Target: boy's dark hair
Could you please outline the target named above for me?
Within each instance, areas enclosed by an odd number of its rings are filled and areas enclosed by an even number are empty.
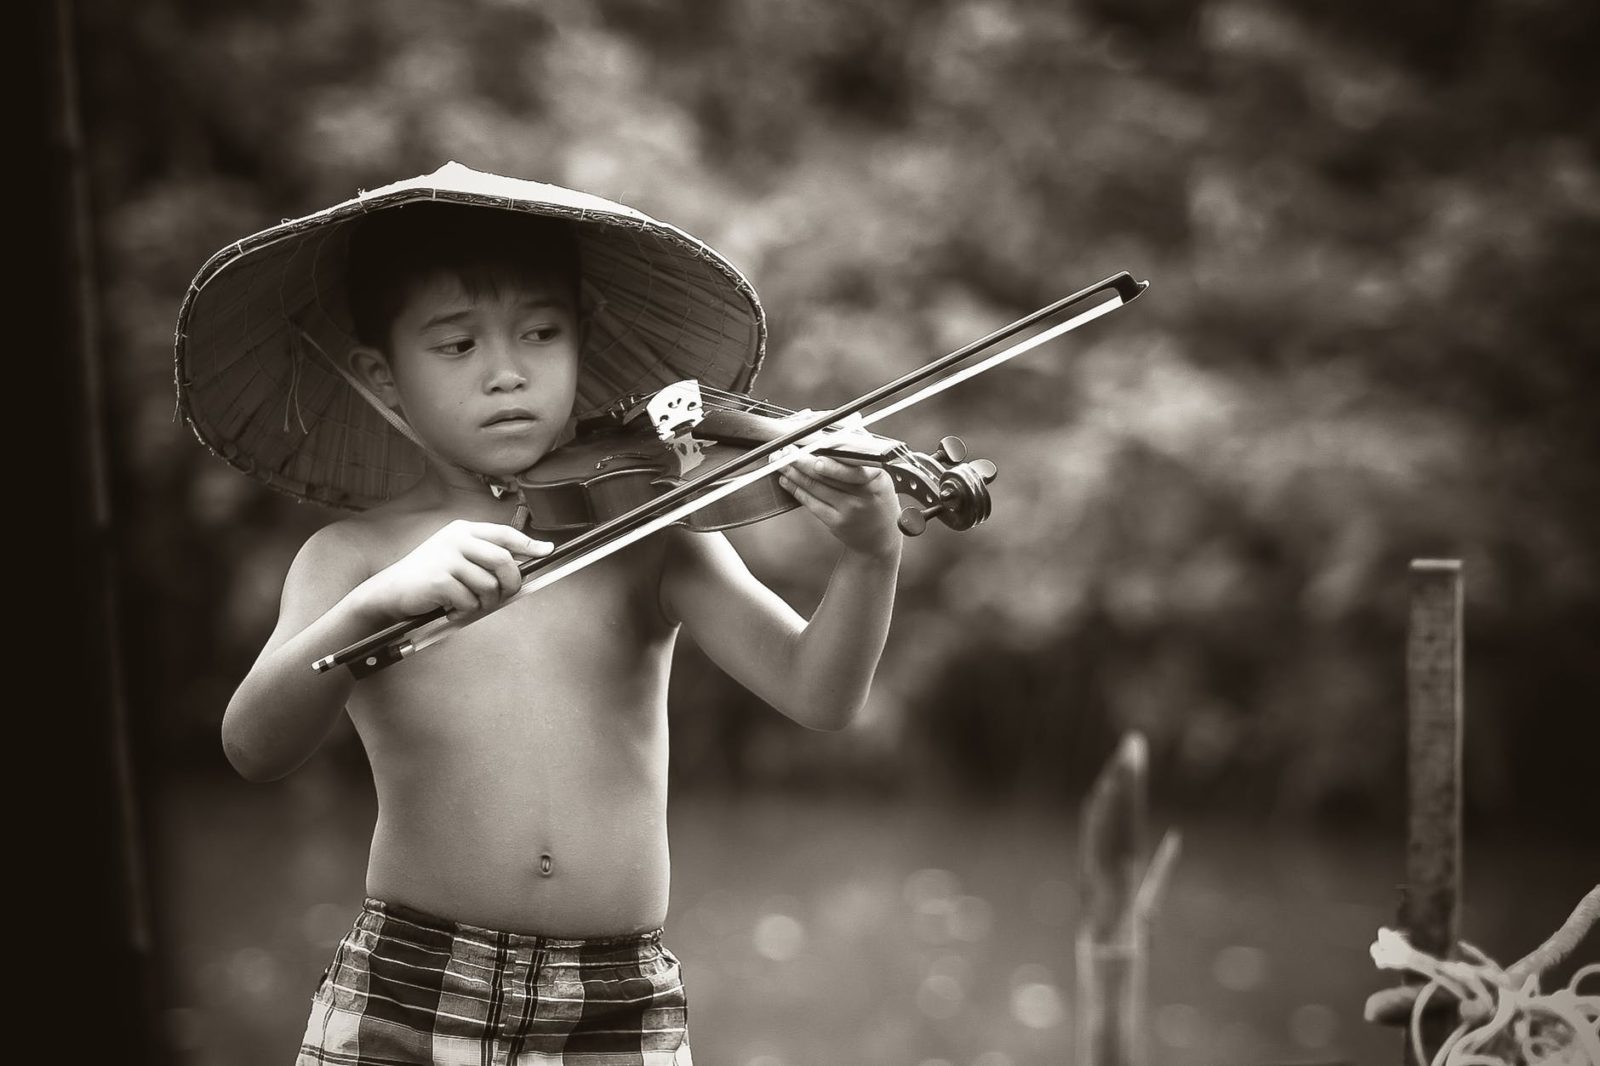
[[[576,236],[567,221],[535,215],[460,204],[423,202],[379,211],[361,220],[352,234],[348,264],[348,300],[358,343],[388,351],[389,332],[413,285],[441,273],[455,277],[471,293],[490,291],[510,280],[554,278],[568,285],[575,312],[578,306],[579,261]]]

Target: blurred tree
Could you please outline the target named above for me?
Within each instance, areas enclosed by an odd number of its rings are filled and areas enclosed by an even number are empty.
[[[982,795],[1072,796],[1119,731],[1135,724],[1153,736],[1159,786],[1178,796],[1293,813],[1392,813],[1398,800],[1404,561],[1414,555],[1459,555],[1468,561],[1472,798],[1482,811],[1572,810],[1594,742],[1600,661],[1592,652],[1600,590],[1592,546],[1600,541],[1600,381],[1591,352],[1600,328],[1600,171],[1594,110],[1596,5],[1576,0],[1405,6],[1006,0],[664,4],[655,1],[287,4],[158,0],[136,5],[85,3],[88,91],[115,358],[121,496],[142,619],[130,628],[138,703],[151,756],[220,763],[214,731],[227,695],[268,630],[287,559],[324,516],[270,497],[203,453],[171,419],[170,331],[185,285],[210,252],[243,234],[447,160],[579,186],[638,206],[701,235],[748,271],[772,312],[773,352],[761,389],[791,406],[829,404],[1095,278],[1128,267],[1154,284],[1130,311],[890,426],[917,439],[959,430],[1001,465],[994,522],[965,536],[928,536],[908,552],[899,616],[868,724],[851,739],[803,737],[691,658],[675,686],[680,779],[962,781]],[[753,563],[798,603],[814,593],[828,556],[802,524],[776,522],[740,537]]]

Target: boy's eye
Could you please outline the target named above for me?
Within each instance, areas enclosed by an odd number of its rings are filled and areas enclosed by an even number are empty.
[[[453,356],[464,355],[472,349],[475,343],[472,338],[461,338],[448,341],[436,346],[432,349],[444,355]]]
[[[560,327],[553,323],[534,327],[525,332],[525,337],[538,342],[550,342],[561,334]]]

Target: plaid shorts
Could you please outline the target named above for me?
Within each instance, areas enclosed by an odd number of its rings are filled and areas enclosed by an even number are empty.
[[[343,938],[316,991],[296,1066],[398,1066],[405,1063],[444,1066],[693,1066],[687,1036],[687,1008],[678,959],[660,943],[661,931],[614,938],[577,940],[498,932],[436,918],[399,906],[368,898],[351,931]]]

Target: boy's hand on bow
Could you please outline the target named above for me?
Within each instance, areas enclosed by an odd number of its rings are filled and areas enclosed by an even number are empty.
[[[401,559],[366,580],[359,590],[370,609],[397,618],[420,615],[442,606],[453,620],[492,610],[520,589],[522,582],[517,557],[529,558],[548,554],[554,546],[549,542],[536,540],[504,524],[456,520],[444,526]]]
[[[889,473],[881,469],[853,462],[813,455],[804,457],[785,467],[779,474],[780,484],[825,525],[847,549],[876,558],[897,558],[902,538],[896,523],[900,507]]]

